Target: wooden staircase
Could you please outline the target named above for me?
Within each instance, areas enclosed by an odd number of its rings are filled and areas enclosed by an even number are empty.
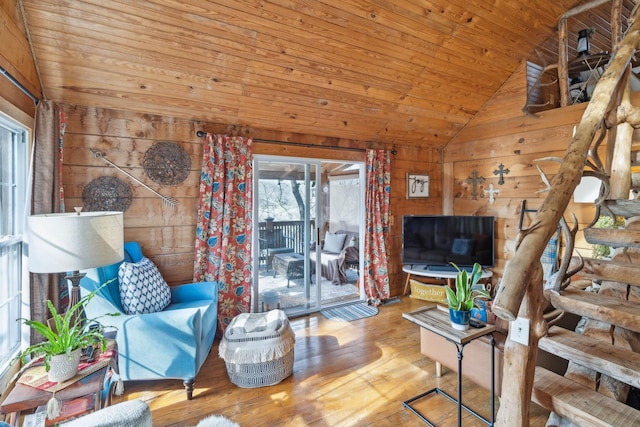
[[[548,292],[547,296],[555,308],[600,322],[600,335],[596,338],[564,329],[557,326],[551,326],[546,335],[539,340],[538,347],[557,356],[594,373],[591,379],[578,376],[579,382],[560,376],[541,367],[536,367],[532,395],[532,400],[566,420],[580,426],[623,426],[640,425],[640,411],[596,390],[599,380],[605,376],[640,390],[640,348],[625,341],[621,344],[616,345],[621,335],[638,334],[640,339],[640,265],[634,263],[640,256],[640,222],[633,222],[624,229],[601,229],[590,227],[584,230],[586,240],[592,244],[599,244],[625,249],[610,261],[598,259],[585,259],[583,267],[579,273],[583,278],[600,283],[612,283],[618,292],[603,295],[571,286],[559,292]],[[613,215],[627,218],[640,217],[640,200],[605,200],[603,204]],[[624,391],[621,397],[627,398]],[[634,351],[627,347],[636,347]]]
[[[550,289],[544,289],[539,259],[547,242],[563,220],[570,199],[583,173],[603,179],[605,193],[597,203],[597,216],[601,213],[629,218],[640,217],[640,201],[627,199],[631,187],[632,141],[633,129],[640,128],[640,109],[630,104],[630,60],[640,46],[640,24],[635,7],[626,36],[620,41],[609,67],[598,83],[551,185],[549,192],[528,229],[521,230],[516,251],[506,268],[493,304],[493,311],[503,319],[512,321],[519,317],[529,319],[530,325],[528,346],[511,339],[511,332],[505,346],[501,405],[495,425],[509,427],[528,425],[529,402],[533,401],[552,412],[553,426],[640,426],[640,411],[625,404],[630,387],[640,388],[640,255],[640,221],[633,221],[623,230],[586,229],[584,233],[588,243],[624,248],[612,261],[585,259],[582,267],[563,266]],[[581,316],[586,324],[584,335],[555,326],[548,327],[541,311],[548,301],[555,308]],[[535,362],[538,348],[568,360],[569,367],[564,377],[537,366]],[[597,157],[599,139],[597,134],[605,127],[608,131],[606,167]],[[598,293],[585,290],[594,281],[601,283]],[[567,232],[565,236],[571,241],[576,233]],[[574,247],[572,240],[567,250],[570,256]],[[571,280],[578,273],[584,280]]]
[[[603,426],[617,426],[624,427],[640,425],[640,411],[620,401],[626,399],[629,388],[623,385],[617,388],[618,394],[605,388],[605,392],[597,391],[602,379],[606,377],[640,390],[640,327],[640,263],[639,233],[640,221],[635,220],[625,229],[604,229],[588,228],[584,230],[585,237],[590,244],[601,244],[624,249],[611,260],[585,259],[584,265],[578,274],[586,280],[576,281],[579,286],[569,285],[565,290],[544,292],[554,308],[578,315],[595,322],[599,331],[597,338],[568,330],[558,326],[551,326],[546,335],[539,339],[538,346],[543,350],[569,361],[570,371],[572,365],[580,367],[578,373],[573,372],[564,377],[538,366],[535,371],[531,400],[565,420],[552,425]],[[611,212],[617,216],[632,217],[640,216],[640,201],[629,200],[603,202],[611,207]],[[604,284],[609,283],[614,292],[596,293],[580,288],[592,281]],[[635,334],[636,340],[630,343],[622,338]]]
[[[623,329],[637,333],[640,332],[640,304],[609,296],[605,296],[578,289],[567,289],[558,293],[550,292],[550,299],[553,306],[603,323],[600,327],[611,325],[604,328],[609,338],[608,342],[603,339],[606,335],[595,338],[555,326],[550,327],[547,334],[539,340],[539,348],[563,358],[574,364],[593,371],[593,378],[578,377],[584,384],[558,375],[540,367],[536,367],[532,396],[532,400],[561,417],[579,426],[625,426],[640,425],[640,411],[595,390],[599,379],[605,376],[640,389],[640,354],[626,347],[616,346],[616,330]],[[597,280],[608,280],[608,277],[588,275]],[[604,261],[596,260],[601,266]]]

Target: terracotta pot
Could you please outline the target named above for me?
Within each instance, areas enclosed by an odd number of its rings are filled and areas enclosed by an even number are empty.
[[[52,356],[50,362],[50,369],[48,373],[49,381],[56,382],[62,382],[72,378],[77,374],[80,358],[83,349],[79,348],[71,352],[70,357],[65,354]]]
[[[471,315],[471,311],[465,311],[455,310],[450,308],[449,311],[451,324],[454,329],[463,331],[468,329]]]

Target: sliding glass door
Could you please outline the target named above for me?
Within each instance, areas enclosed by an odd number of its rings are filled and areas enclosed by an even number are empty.
[[[341,162],[331,162],[309,159],[296,159],[271,156],[254,156],[254,224],[253,257],[254,261],[253,312],[260,312],[280,307],[289,314],[302,314],[319,310],[324,306],[361,298],[358,283],[359,273],[361,212],[360,165]],[[326,239],[333,247],[325,246]]]

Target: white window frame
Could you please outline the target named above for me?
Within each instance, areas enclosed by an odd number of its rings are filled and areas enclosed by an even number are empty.
[[[352,164],[358,168],[353,170],[353,174],[349,175],[348,179],[358,178],[360,182],[359,201],[361,208],[358,213],[359,221],[359,259],[364,261],[365,212],[366,162],[351,159],[347,160],[339,158],[332,159],[282,156],[261,154],[253,154],[253,195],[254,199],[253,208],[253,222],[255,226],[253,236],[253,260],[254,258],[252,293],[252,312],[258,312],[262,308],[258,306],[258,294],[260,290],[259,266],[260,246],[258,240],[257,225],[260,221],[258,197],[260,197],[259,185],[260,175],[260,162],[295,163],[314,165],[318,174],[315,181],[320,183],[320,172],[323,162]],[[319,303],[308,309],[293,312],[289,314],[301,315],[320,310],[325,307],[322,303],[321,287],[317,287],[316,301]],[[318,237],[319,224],[323,224],[326,219],[322,216],[320,203],[314,205],[316,229],[312,232]],[[359,277],[363,277],[364,267],[364,262],[360,262]],[[363,301],[366,297],[363,286],[360,286],[360,297]],[[316,265],[320,265],[320,251],[316,255]]]
[[[0,130],[11,137],[6,140],[0,140],[0,144],[11,144],[0,148],[12,158],[0,159],[0,168],[10,168],[9,174],[5,169],[0,176],[0,185],[4,186],[6,197],[0,200],[0,214],[2,218],[0,225],[0,377],[3,377],[10,367],[10,363],[19,353],[23,345],[28,342],[28,334],[17,319],[23,317],[29,317],[29,284],[25,258],[23,250],[23,234],[29,207],[28,198],[29,174],[30,132],[29,128],[8,116],[0,113]]]

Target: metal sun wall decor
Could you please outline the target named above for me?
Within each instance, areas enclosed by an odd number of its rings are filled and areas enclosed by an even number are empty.
[[[102,160],[118,170],[119,171],[127,176],[134,181],[147,189],[162,199],[164,204],[172,208],[177,204],[178,204],[178,200],[170,196],[165,196],[159,193],[141,181],[107,159],[101,151],[97,149],[91,148],[89,149],[95,157]]]
[[[83,190],[82,197],[84,209],[87,211],[119,211],[124,212],[129,208],[132,202],[132,192],[129,185],[115,177],[109,176],[103,176],[93,180],[87,184]]]
[[[142,165],[147,176],[157,183],[163,185],[176,185],[181,183],[189,176],[191,165],[191,158],[184,148],[174,142],[166,141],[162,141],[154,144],[145,152]]]
[[[473,200],[478,200],[478,184],[484,182],[486,178],[479,176],[478,177],[478,172],[474,169],[470,177],[466,179],[466,182],[472,184],[472,196]]]

